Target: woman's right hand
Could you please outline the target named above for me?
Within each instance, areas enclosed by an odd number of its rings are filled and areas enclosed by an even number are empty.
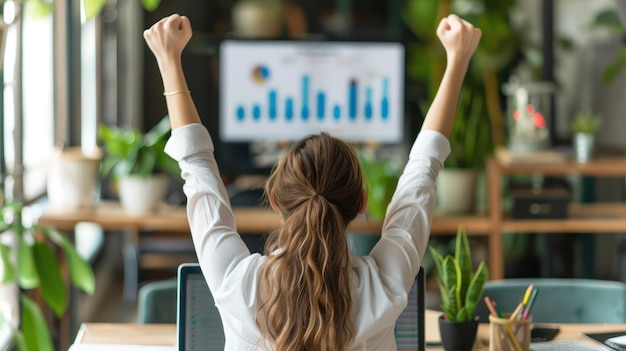
[[[470,23],[462,19],[455,14],[451,14],[440,21],[437,30],[437,35],[445,49],[449,60],[453,62],[459,60],[462,62],[469,62],[478,45],[482,34],[481,30],[475,27]]]
[[[189,41],[192,35],[191,25],[189,19],[185,16],[181,16],[177,14],[172,15],[164,18],[157,22],[148,29],[144,31],[143,35],[148,46],[155,56],[159,64],[166,62],[173,59],[179,61],[181,57],[183,49]]]

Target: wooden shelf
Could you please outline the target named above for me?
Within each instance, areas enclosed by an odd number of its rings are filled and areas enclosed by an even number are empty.
[[[564,219],[538,220],[519,220],[507,218],[502,223],[502,232],[554,233],[566,232],[571,233],[609,233],[622,232],[626,231],[626,204],[620,203],[603,203],[599,204],[573,204],[568,207],[568,218]]]
[[[496,163],[501,174],[511,175],[532,174],[553,175],[555,176],[576,174],[586,176],[626,176],[626,156],[599,156],[587,163],[579,163],[573,160],[569,160],[562,164],[557,163],[553,164],[508,164],[500,160],[496,159]]]
[[[437,235],[456,234],[458,227],[462,225],[468,234],[469,235],[488,235],[493,228],[491,220],[483,214],[455,216],[447,215],[439,213],[436,213],[433,219],[431,233],[431,235]]]

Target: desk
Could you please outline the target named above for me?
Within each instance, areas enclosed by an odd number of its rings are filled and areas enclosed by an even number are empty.
[[[92,209],[84,209],[72,211],[65,211],[50,209],[46,210],[38,220],[36,224],[53,227],[65,231],[72,239],[75,226],[81,222],[87,222],[96,223],[105,230],[114,231],[124,231],[127,236],[127,244],[124,250],[125,271],[124,278],[124,301],[134,301],[137,291],[137,272],[139,263],[136,249],[139,245],[139,232],[147,231],[171,232],[175,235],[180,234],[189,239],[189,225],[184,207],[161,206],[155,213],[138,216],[129,215],[123,210],[118,202],[104,201]],[[276,213],[266,208],[250,208],[234,207],[233,211],[239,232],[262,235],[272,231],[279,227],[282,218]],[[492,235],[491,227],[485,216],[472,216],[468,215],[451,217],[435,214],[432,224],[431,235],[454,235],[459,225],[463,225],[470,235]],[[379,235],[382,228],[382,222],[371,220],[364,216],[358,216],[348,227],[349,232],[362,235]],[[70,299],[70,308],[61,324],[61,344],[65,347],[67,339],[76,331],[72,308],[72,302]],[[490,244],[490,252],[499,247]],[[490,258],[499,257],[499,253],[490,254]]]
[[[133,344],[156,345],[172,346],[176,344],[176,326],[171,324],[163,325],[117,324],[113,323],[87,323],[82,325],[75,341],[76,344]],[[620,330],[626,330],[626,324],[561,324],[561,330],[555,340],[561,340],[576,339],[593,344],[595,344],[582,336],[582,332],[596,332]],[[479,327],[477,338],[473,351],[488,351],[489,327],[489,323],[481,323]],[[427,351],[436,351],[443,350],[441,347],[427,347]]]

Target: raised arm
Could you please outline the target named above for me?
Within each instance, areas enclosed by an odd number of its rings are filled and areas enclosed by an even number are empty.
[[[162,77],[167,107],[172,127],[174,129],[193,123],[201,123],[197,110],[193,101],[182,69],[181,58],[182,52],[192,35],[191,23],[187,17],[174,14],[159,21],[144,32],[144,39],[155,56]]]
[[[407,164],[398,182],[397,188],[387,209],[381,240],[375,246],[370,255],[376,264],[377,268],[390,289],[398,286],[401,281],[406,292],[411,287],[427,248],[432,220],[436,205],[436,177],[450,151],[450,144],[447,138],[451,132],[454,122],[461,88],[471,57],[477,46],[482,32],[454,14],[441,20],[437,30],[437,34],[446,51],[448,60],[445,72],[435,98],[428,111],[422,128],[411,150]]]
[[[481,30],[453,14],[442,19],[437,28],[437,34],[447,54],[447,66],[436,95],[428,111],[421,130],[435,130],[447,137],[450,135],[455,119],[461,86],[471,58],[478,45],[481,35]]]

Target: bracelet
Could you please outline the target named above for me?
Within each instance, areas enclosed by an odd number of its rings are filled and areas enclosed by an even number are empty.
[[[169,96],[182,93],[190,94],[191,93],[190,90],[175,90],[177,91],[167,92],[163,92],[164,97],[165,96]]]

